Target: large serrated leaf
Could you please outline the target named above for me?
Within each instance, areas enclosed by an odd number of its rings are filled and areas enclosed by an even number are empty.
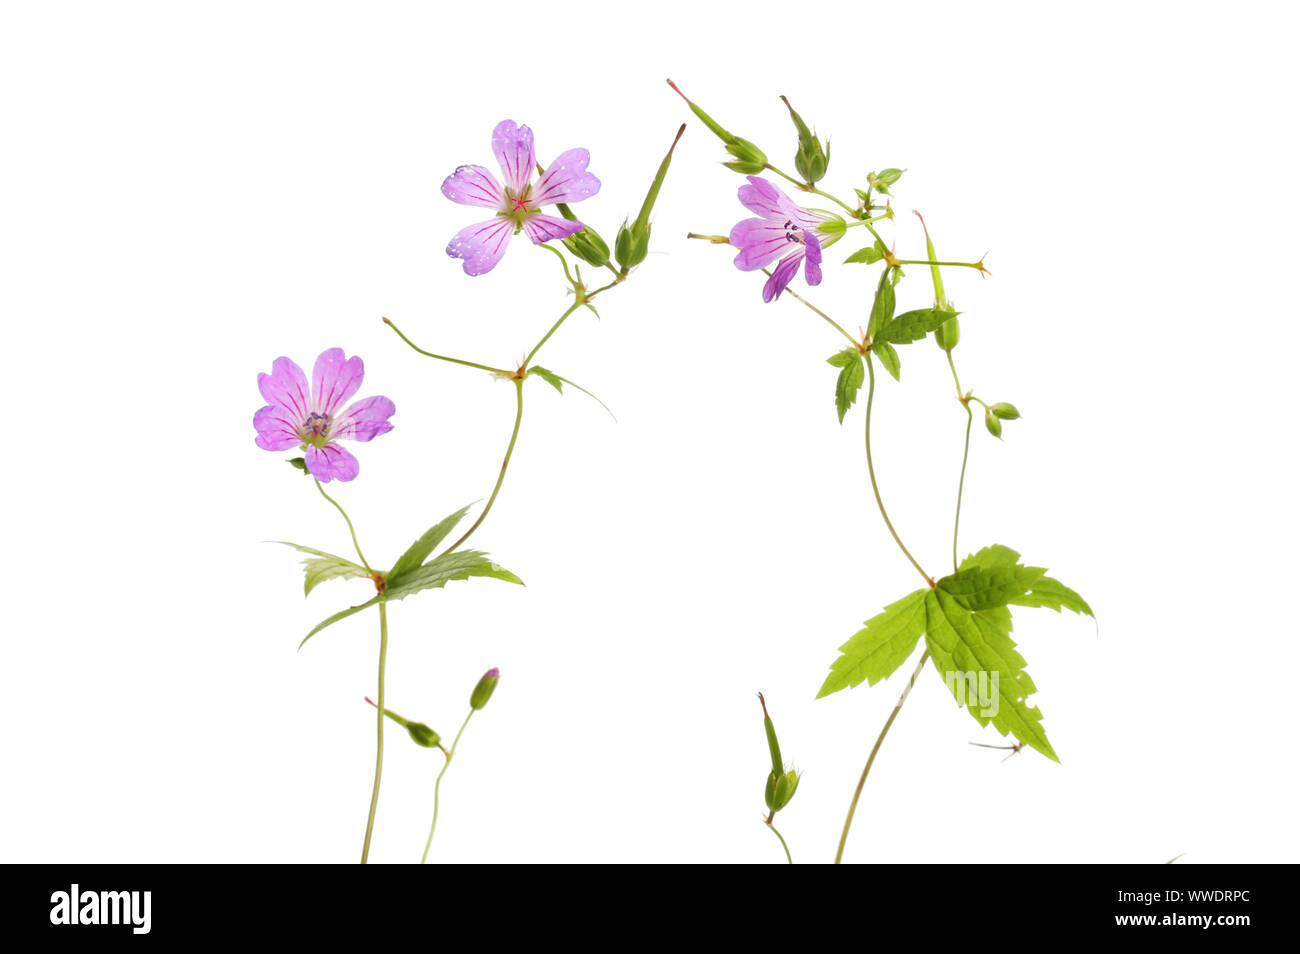
[[[872,340],[891,342],[895,344],[907,344],[924,338],[958,313],[947,309],[930,308],[910,311],[897,316],[881,327],[878,334]]]
[[[925,599],[927,590],[921,589],[886,607],[880,614],[865,622],[865,626],[840,647],[842,655],[831,664],[831,672],[818,693],[818,699],[844,688],[855,687],[865,680],[871,686],[892,674],[911,654],[924,630],[926,622]]]
[[[1054,761],[1059,761],[1041,725],[1042,712],[1025,701],[1037,690],[1024,668],[1025,664],[1010,636],[1011,624],[1010,614],[1004,607],[972,612],[943,590],[936,588],[925,595],[927,644],[935,666],[956,697],[982,726],[991,723],[1004,736],[1010,733],[1019,741],[1037,750]],[[996,673],[997,690],[986,709],[978,697],[972,702],[969,697],[970,677],[977,681],[982,672],[989,693]]]
[[[486,553],[479,551],[467,550],[447,553],[404,575],[398,583],[389,585],[379,598],[386,602],[402,599],[412,594],[426,589],[442,587],[448,582],[476,577],[489,577],[522,584],[522,580],[509,571],[489,560]]]
[[[303,639],[300,643],[299,648],[317,633],[331,625],[379,602],[381,597],[377,595],[365,603],[354,606],[334,614],[315,626]]]
[[[285,541],[274,541],[306,553],[316,555],[303,561],[305,571],[304,592],[307,596],[318,584],[333,579],[368,578],[372,575],[363,567],[354,562],[333,554]]]
[[[1014,565],[1018,562],[1020,554],[1011,548],[998,544],[993,544],[967,556],[960,564],[959,571],[974,567],[996,568],[997,567]]]
[[[437,523],[427,531],[404,552],[387,575],[387,580],[390,587],[407,574],[419,567],[438,545],[463,518],[472,505],[467,505]]]

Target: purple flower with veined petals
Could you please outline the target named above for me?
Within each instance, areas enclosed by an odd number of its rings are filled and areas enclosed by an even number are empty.
[[[334,348],[323,352],[315,362],[311,388],[302,369],[286,356],[275,359],[271,374],[259,373],[258,386],[268,405],[257,411],[253,420],[257,433],[256,444],[266,450],[281,451],[296,447],[304,449],[306,467],[315,478],[323,483],[335,479],[348,482],[358,476],[359,464],[355,457],[336,443],[340,438],[366,442],[393,429],[388,420],[395,412],[394,402],[383,396],[369,397],[356,402],[340,413],[343,406],[358,390],[363,380],[364,366],[361,357],[346,358],[342,349]]]
[[[488,272],[499,262],[511,237],[524,230],[534,244],[567,237],[583,229],[583,223],[542,214],[539,207],[559,203],[572,204],[598,193],[601,182],[586,171],[590,156],[586,149],[572,149],[564,152],[532,183],[536,166],[532,130],[505,119],[493,131],[492,148],[505,178],[503,187],[486,167],[462,164],[442,185],[443,195],[457,203],[495,209],[495,217],[460,230],[445,249],[450,257],[463,259],[464,273],[474,276]]]
[[[830,238],[818,232],[818,226],[836,217],[798,207],[777,187],[756,176],[748,176],[749,185],[740,187],[738,194],[742,205],[763,217],[743,220],[733,227],[728,240],[740,250],[735,259],[736,267],[746,271],[761,269],[782,255],[763,289],[763,300],[768,303],[779,296],[796,274],[801,262],[805,263],[805,279],[811,287],[821,282],[822,245]]]

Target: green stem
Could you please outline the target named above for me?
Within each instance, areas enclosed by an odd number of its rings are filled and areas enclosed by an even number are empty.
[[[962,404],[968,416],[968,420],[966,428],[962,462],[956,506],[956,513],[954,521],[953,546],[953,560],[954,572],[958,571],[958,534],[964,487],[964,479],[967,467],[973,416],[968,400],[963,396],[959,379],[952,356],[952,352],[948,349],[947,354],[948,362],[954,378],[958,399]]]
[[[364,841],[361,864],[367,863],[380,789],[383,759],[383,742],[385,694],[385,668],[388,637],[386,610],[386,604],[382,602],[379,605],[380,631],[380,645],[378,675],[377,714],[377,750],[375,776]]]
[[[455,753],[458,742],[475,710],[471,708],[454,739],[451,748],[445,752],[445,762],[436,779],[434,791],[434,808],[432,820],[421,863],[426,863],[434,834],[438,817],[440,785],[445,774]]]
[[[857,340],[827,314],[787,287],[782,294],[789,295],[807,307],[826,321],[855,346],[859,344]],[[771,276],[771,271],[765,268],[761,270],[766,275]]]
[[[541,348],[552,336],[572,313],[578,309],[584,303],[580,301],[575,301],[560,317],[537,344],[528,354],[523,363],[523,367],[528,367],[535,355]]]
[[[886,525],[898,546],[917,571],[921,574],[929,586],[934,587],[934,581],[922,568],[903,543],[886,512],[879,490],[874,468],[870,438],[875,379],[873,357],[868,353],[866,362],[869,374],[869,390],[866,411],[865,442],[866,454],[870,479],[873,492],[879,510]]]
[[[392,328],[406,344],[418,353],[436,359],[489,372],[493,374],[508,377],[512,372],[470,361],[437,354],[418,347],[389,319],[385,317],[381,319]]]
[[[913,685],[930,655],[928,648],[922,655],[892,712],[883,727],[870,753],[853,796],[846,818],[835,859],[836,864],[841,863],[847,839],[859,799],[871,768],[884,740],[908,696]]]
[[[890,266],[911,264],[918,265],[925,265],[933,267],[942,266],[973,268],[982,272],[987,271],[982,263],[951,262],[947,261],[919,260],[910,260],[894,259],[890,261]]]
[[[519,434],[523,411],[523,378],[514,378],[513,382],[516,388],[517,411],[513,429],[498,478],[485,507],[471,527],[454,543],[444,551],[444,553],[454,551],[468,539],[483,522],[490,511],[501,489]]]
[[[793,864],[791,854],[786,841],[774,825],[772,820],[775,813],[770,813],[765,822],[765,823],[773,832],[779,840],[785,852],[788,864]]]
[[[802,191],[819,195],[830,200],[846,210],[852,216],[856,216],[857,210],[849,206],[835,196],[792,176],[769,163],[766,168],[790,182]]]
[[[335,507],[344,518],[350,532],[353,544],[359,558],[368,573],[373,575],[373,571],[364,556],[359,545],[353,524],[346,512],[336,501],[325,492],[320,481],[314,479],[315,484],[321,495]]]

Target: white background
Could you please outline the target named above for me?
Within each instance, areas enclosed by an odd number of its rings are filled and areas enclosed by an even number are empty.
[[[725,232],[743,216],[720,146],[663,82],[669,75],[727,126],[790,167],[794,139],[780,93],[834,143],[827,188],[847,196],[872,168],[907,168],[895,191],[899,254],[924,253],[912,208],[925,212],[941,257],[987,258],[993,279],[953,270],[947,289],[964,314],[958,362],[964,385],[1023,410],[999,444],[976,426],[961,551],[1003,541],[1082,592],[1100,620],[1018,610],[1016,630],[1060,764],[969,746],[1002,741],[958,709],[931,668],[910,699],[873,770],[846,856],[852,861],[1295,861],[1296,509],[1293,483],[1296,219],[1294,11],[1286,4],[757,4],[505,5],[6,4],[0,24],[0,269],[9,428],[4,463],[1,861],[353,862],[359,855],[372,778],[377,620],[363,613],[296,647],[317,620],[367,596],[367,581],[324,584],[304,602],[297,554],[263,541],[285,539],[348,554],[345,526],[302,476],[253,444],[257,373],[285,354],[305,367],[332,345],[366,359],[364,388],[396,401],[395,430],[356,450],[362,475],[337,490],[372,561],[386,565],[434,520],[491,490],[514,416],[511,386],[410,352],[379,320],[388,315],[424,347],[496,365],[516,363],[566,306],[556,261],[517,237],[499,268],[472,280],[442,250],[481,211],[448,203],[438,186],[459,163],[491,164],[490,129],[505,117],[534,128],[540,161],[585,145],[604,188],[576,210],[608,238],[636,208],[679,122],[690,121],[654,216],[653,253],[630,281],[566,325],[537,360],[597,392],[615,411],[530,381],[522,435],[500,501],[474,539],[528,583],[462,582],[392,607],[389,704],[452,734],[478,675],[499,665],[499,692],[471,724],[445,782],[437,861],[778,862],[781,849],[760,822],[767,757],[755,691],[765,691],[788,759],[805,774],[796,800],[778,818],[798,862],[831,859],[854,782],[905,676],[813,701],[836,649],[866,618],[919,583],[883,528],[865,480],[861,404],[839,426],[832,403],[836,334],[793,300],[761,303],[762,277],[737,271],[727,249],[685,240],[686,231]],[[892,517],[930,573],[946,571],[963,420],[940,351],[927,341],[902,350],[903,383],[881,380],[876,406],[877,467]],[[418,861],[440,758],[391,731],[372,859]],[[813,299],[851,329],[864,323],[875,269],[837,264],[856,244],[835,245]],[[900,288],[900,310],[929,304],[929,276],[914,268]]]

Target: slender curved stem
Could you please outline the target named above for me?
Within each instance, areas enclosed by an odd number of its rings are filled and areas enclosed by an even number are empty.
[[[457,745],[475,710],[471,708],[455,737],[451,747],[445,754],[445,762],[436,779],[434,790],[434,807],[431,825],[423,854],[421,860],[421,864],[426,863],[434,834],[438,817],[440,785],[445,774],[455,753]]]
[[[381,319],[392,328],[401,338],[406,343],[416,352],[426,356],[447,362],[482,370],[493,374],[507,377],[513,372],[470,361],[437,354],[418,347],[388,318]]]
[[[470,537],[483,522],[490,511],[500,491],[518,438],[523,412],[523,379],[517,378],[512,381],[516,387],[517,411],[513,429],[497,480],[485,507],[471,527],[454,543],[443,552],[453,552]]]
[[[953,564],[954,572],[958,572],[958,535],[964,487],[964,479],[966,471],[969,451],[973,417],[969,404],[964,404],[968,419],[965,431],[965,437],[961,470],[956,505],[956,512],[954,521],[953,544]]]
[[[847,839],[859,799],[871,768],[884,740],[908,696],[913,685],[930,655],[928,648],[922,655],[915,669],[909,679],[897,703],[883,727],[870,753],[851,801],[835,858],[835,864],[841,863]]]
[[[320,481],[314,479],[315,484],[321,495],[335,507],[344,518],[350,532],[353,544],[359,559],[369,574],[374,572],[366,560],[359,545],[353,524],[345,510],[331,497],[325,492]]]
[[[820,316],[855,346],[860,342],[850,334],[827,314],[787,287],[783,292],[784,295],[789,295]],[[771,271],[765,268],[761,270],[766,275],[771,276]]]
[[[875,381],[874,362],[869,352],[866,361],[869,374],[869,390],[866,410],[865,445],[870,481],[878,508],[886,525],[898,546],[917,571],[921,574],[929,586],[934,587],[934,581],[922,568],[903,543],[892,523],[885,509],[879,490],[873,463],[870,434]]]
[[[772,820],[774,813],[772,813],[765,819],[765,823],[773,832],[779,840],[785,852],[788,864],[793,864],[791,854],[786,841],[774,825]]]
[[[530,364],[533,358],[541,348],[552,336],[572,313],[578,309],[584,303],[580,301],[575,301],[560,317],[528,354],[522,366],[526,367]]]
[[[377,748],[375,776],[364,841],[361,864],[367,863],[380,789],[383,760],[383,742],[385,694],[385,669],[388,635],[385,603],[381,602],[379,606],[380,632],[380,647],[378,672],[377,713]]]

